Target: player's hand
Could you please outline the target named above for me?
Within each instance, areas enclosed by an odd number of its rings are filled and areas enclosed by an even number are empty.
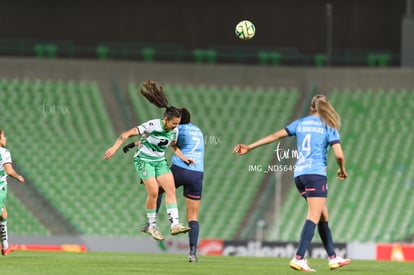
[[[24,183],[25,180],[23,176],[19,175],[18,175],[16,179],[17,179],[19,182]]]
[[[185,158],[187,159],[183,160],[187,165],[194,165],[195,163],[195,161],[194,160],[190,158]]]
[[[123,148],[123,152],[126,153],[130,150],[129,149],[133,148],[134,146],[135,148],[135,142],[134,142],[132,143],[131,143],[127,145],[126,144]]]
[[[111,158],[115,153],[115,151],[113,147],[112,147],[108,149],[107,149],[104,155],[104,159],[107,160]]]
[[[248,145],[243,144],[239,144],[234,147],[233,152],[237,154],[238,155],[243,155],[248,153],[250,149],[249,149]]]
[[[337,176],[338,179],[340,180],[344,180],[346,179],[348,175],[346,171],[341,169],[338,169]]]

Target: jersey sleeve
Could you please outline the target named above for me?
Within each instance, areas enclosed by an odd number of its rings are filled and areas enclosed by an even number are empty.
[[[339,130],[334,129],[330,127],[328,127],[328,132],[327,130],[328,135],[327,137],[328,141],[331,146],[337,143],[340,143],[340,135],[338,131]]]
[[[155,126],[156,120],[152,120],[145,122],[135,127],[138,129],[140,135],[147,134],[149,134],[154,130]]]
[[[296,120],[294,121],[285,127],[285,129],[287,132],[289,136],[293,136],[296,135],[296,130],[299,123],[299,120]]]
[[[6,150],[2,150],[0,151],[1,153],[1,160],[2,164],[8,163],[12,163],[12,160],[11,155],[9,150],[5,149]]]
[[[177,126],[172,132],[171,135],[171,142],[177,142],[179,133],[179,130]]]

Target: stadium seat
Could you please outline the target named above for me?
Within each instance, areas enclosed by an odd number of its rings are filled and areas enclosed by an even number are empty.
[[[41,58],[45,57],[46,53],[46,50],[44,45],[42,44],[36,44],[34,47],[34,51],[36,55],[37,58]]]
[[[282,56],[279,52],[261,51],[260,50],[257,54],[259,60],[259,64],[264,65],[280,65],[281,60]]]
[[[99,60],[104,60],[108,59],[109,55],[109,48],[107,46],[103,45],[98,45],[96,48],[96,53]]]
[[[217,52],[213,49],[198,49],[198,48],[193,50],[193,57],[195,62],[198,63],[215,63],[217,58]]]
[[[143,59],[148,62],[150,62],[154,60],[155,50],[154,48],[150,47],[144,47],[142,50]]]
[[[57,55],[58,50],[58,46],[54,44],[47,44],[46,43],[45,48],[46,57],[51,58],[55,58]]]
[[[317,67],[321,67],[325,66],[327,62],[327,58],[326,54],[317,54],[315,55],[314,56],[314,65]]]
[[[369,53],[367,56],[367,60],[369,68],[370,67],[386,67],[390,65],[391,59],[391,55],[387,53]]]

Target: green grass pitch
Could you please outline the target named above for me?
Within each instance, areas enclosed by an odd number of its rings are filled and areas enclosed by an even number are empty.
[[[83,253],[49,252],[16,251],[5,257],[0,257],[0,275],[17,274],[85,274],[89,275],[98,274],[151,274],[202,274],[210,275],[227,274],[292,274],[299,273],[288,267],[289,259],[256,257],[208,256],[199,256],[200,263],[187,263],[187,255],[169,254],[145,254],[123,253],[95,253],[89,252]],[[319,259],[310,259],[309,264],[321,274],[332,274],[332,272],[340,274],[365,275],[374,274],[396,274],[414,274],[414,262],[397,262],[353,260],[350,265],[334,271],[328,270],[327,260]]]

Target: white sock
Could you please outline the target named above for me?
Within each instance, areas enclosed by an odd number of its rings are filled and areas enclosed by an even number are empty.
[[[148,222],[151,228],[151,226],[156,226],[157,219],[156,210],[157,209],[147,209],[147,214]]]
[[[178,209],[176,204],[168,204],[167,206],[167,210],[168,218],[170,222],[171,226],[171,228],[176,225],[180,223],[179,222]]]
[[[2,249],[7,249],[8,247],[8,242],[7,225],[7,221],[1,221],[0,224],[0,238]]]

